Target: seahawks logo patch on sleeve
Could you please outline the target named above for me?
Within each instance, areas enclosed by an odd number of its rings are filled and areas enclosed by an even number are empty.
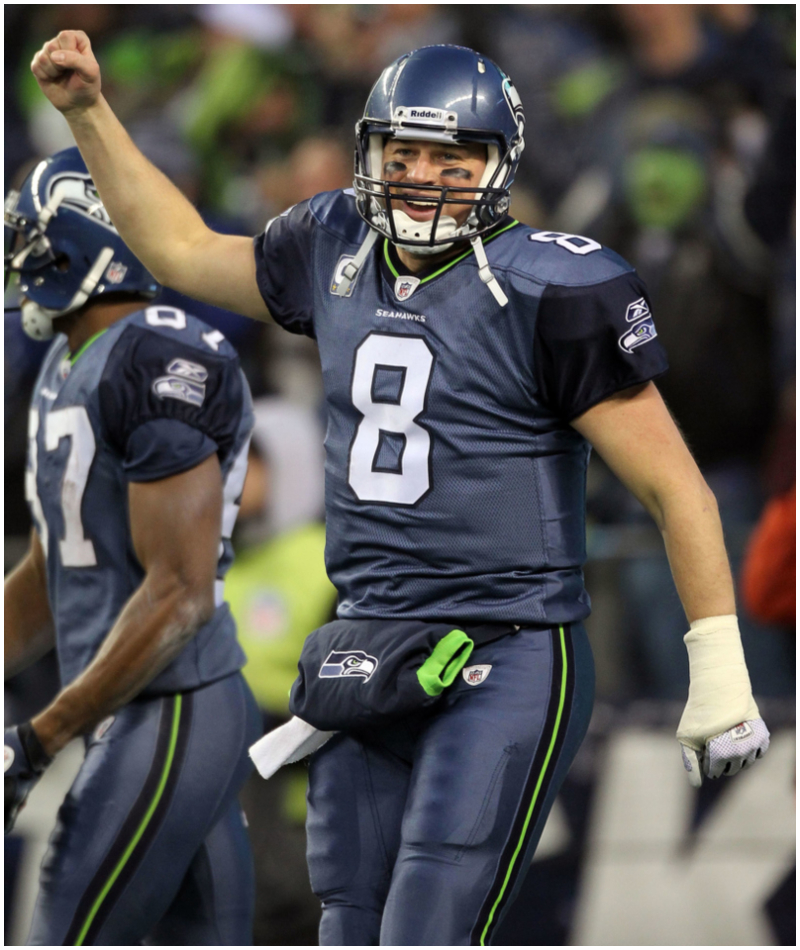
[[[170,362],[166,370],[167,375],[157,378],[154,382],[152,388],[156,396],[161,399],[169,398],[183,401],[198,408],[202,406],[205,398],[206,390],[205,382],[208,377],[208,371],[204,366],[178,357]]]
[[[652,318],[648,317],[626,331],[619,339],[619,346],[626,352],[630,353],[637,347],[642,345],[656,338],[657,332]]]

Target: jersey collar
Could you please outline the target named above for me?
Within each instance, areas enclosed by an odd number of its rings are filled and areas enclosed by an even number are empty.
[[[70,354],[68,358],[71,365],[74,365],[81,355],[101,336],[105,333],[108,328],[106,327],[97,332],[84,342],[80,348],[73,354]]]
[[[464,252],[447,261],[443,264],[437,265],[412,273],[401,261],[396,249],[388,239],[384,238],[383,249],[380,259],[382,273],[388,282],[392,283],[401,276],[410,276],[419,280],[420,285],[425,284],[444,273],[473,253],[472,247],[468,246]],[[504,232],[520,223],[508,215],[497,224],[496,228],[482,239],[485,245]]]

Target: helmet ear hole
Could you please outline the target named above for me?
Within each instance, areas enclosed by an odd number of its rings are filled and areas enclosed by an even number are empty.
[[[54,262],[54,265],[60,272],[65,273],[70,270],[71,262],[69,256],[63,253],[58,256]]]

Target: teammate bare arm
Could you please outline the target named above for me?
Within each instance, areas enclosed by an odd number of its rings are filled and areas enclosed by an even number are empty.
[[[35,55],[30,67],[45,95],[66,118],[109,215],[128,246],[159,282],[197,299],[264,321],[268,313],[256,283],[252,239],[219,234],[209,229],[184,195],[140,153],[102,95],[100,70],[87,35],[81,31],[62,31]]]
[[[87,732],[98,722],[133,698],[180,653],[194,634],[214,614],[214,589],[221,529],[222,485],[220,468],[216,453],[189,471],[154,482],[129,485],[130,529],[136,554],[146,573],[143,582],[128,602],[89,666],[57,696],[51,705],[32,720],[32,725],[47,754],[53,757],[72,737]]]
[[[29,549],[25,557],[6,578],[4,586],[4,677],[8,679],[31,665],[55,645],[55,631],[47,593],[45,556],[36,530],[32,529]]]
[[[594,447],[609,466],[650,513],[662,533],[677,590],[689,622],[712,616],[735,613],[734,590],[716,502],[653,382],[640,387],[624,390],[592,408],[571,423]]]
[[[768,750],[769,734],[754,701],[739,634],[733,583],[716,502],[653,382],[620,392],[590,409],[571,423],[588,440],[649,512],[662,533],[675,584],[691,628],[684,638],[689,655],[690,679],[688,700],[677,733],[690,783],[699,787],[703,776],[716,777],[749,767]]]

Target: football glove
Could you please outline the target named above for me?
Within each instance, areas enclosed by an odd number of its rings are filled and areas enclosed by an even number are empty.
[[[31,790],[52,760],[44,751],[39,740],[30,723],[23,724],[6,728],[4,735],[4,775],[5,797],[5,835],[12,830],[17,816]]]
[[[678,727],[677,738],[681,745],[684,764],[692,787],[700,787],[703,777],[716,778],[722,775],[731,775],[750,766],[768,750],[769,733],[753,698],[736,616],[726,615],[694,621],[684,638],[689,656],[690,675],[689,698]]]

